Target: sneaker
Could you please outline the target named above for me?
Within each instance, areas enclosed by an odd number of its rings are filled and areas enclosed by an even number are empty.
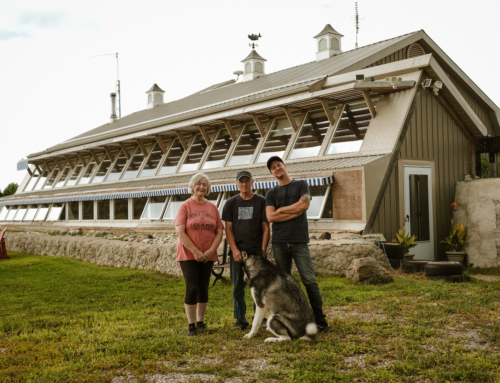
[[[189,325],[187,333],[187,336],[195,336],[197,335],[196,330],[197,330],[195,326],[194,327],[194,323],[193,325]]]
[[[317,322],[317,326],[320,333],[324,333],[329,332],[333,329],[328,325],[329,324],[325,321],[319,321],[321,322]]]
[[[242,323],[238,321],[236,321],[231,328],[231,330],[240,330],[242,331],[247,329],[249,325],[247,324]]]
[[[197,325],[196,330],[202,332],[208,333],[212,333],[212,331],[207,325],[202,322],[198,322]]]

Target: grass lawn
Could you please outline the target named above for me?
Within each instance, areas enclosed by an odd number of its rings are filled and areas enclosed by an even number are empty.
[[[182,279],[148,271],[103,267],[66,258],[10,254],[13,259],[0,261],[0,382],[124,382],[128,380],[164,382],[195,381],[244,382],[248,381],[311,382],[500,382],[500,282],[477,281],[460,284],[430,281],[421,276],[403,277],[386,286],[354,286],[344,278],[328,277],[318,278],[328,318],[334,329],[316,344],[299,341],[283,343],[262,343],[269,333],[263,329],[253,340],[242,340],[243,333],[232,331],[232,290],[229,284],[218,284],[210,290],[210,301],[206,322],[215,330],[213,334],[189,338],[184,335],[187,327],[183,306],[184,284]],[[500,275],[500,269],[488,269],[488,275]],[[247,302],[252,316],[251,298],[248,292]]]

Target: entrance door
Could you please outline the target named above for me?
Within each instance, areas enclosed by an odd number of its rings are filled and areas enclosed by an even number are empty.
[[[416,236],[415,243],[418,245],[409,251],[415,255],[414,260],[434,260],[434,243],[432,191],[432,176],[430,167],[404,166],[404,192],[405,214],[405,222],[406,232]]]

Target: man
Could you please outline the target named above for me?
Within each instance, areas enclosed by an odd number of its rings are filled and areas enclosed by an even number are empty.
[[[250,172],[246,170],[240,170],[236,176],[236,184],[241,194],[232,197],[226,201],[221,219],[225,221],[226,237],[231,249],[229,253],[230,257],[230,274],[233,287],[233,299],[235,323],[231,328],[237,330],[244,330],[250,325],[246,319],[245,284],[241,251],[245,251],[249,254],[257,254],[261,252],[264,258],[269,241],[270,229],[266,217],[266,203],[264,197],[253,193],[252,188],[254,181]]]
[[[269,222],[273,222],[272,246],[277,266],[286,273],[291,275],[292,265],[292,260],[294,260],[302,281],[305,286],[314,315],[316,323],[320,331],[330,331],[330,327],[326,321],[326,316],[323,311],[323,304],[321,294],[316,280],[311,257],[308,246],[309,240],[307,217],[306,212],[309,207],[311,196],[307,182],[302,180],[292,180],[287,173],[286,166],[280,157],[274,156],[267,161],[267,166],[271,174],[278,180],[278,185],[268,191],[266,195],[266,215]]]

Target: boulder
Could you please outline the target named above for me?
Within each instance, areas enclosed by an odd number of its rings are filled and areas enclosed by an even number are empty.
[[[385,268],[381,267],[375,258],[367,257],[353,260],[346,273],[346,277],[353,282],[365,284],[375,284],[388,283],[393,281],[393,277]]]
[[[324,233],[320,235],[319,239],[322,240],[330,240],[332,237],[330,233],[328,232],[324,232]]]

